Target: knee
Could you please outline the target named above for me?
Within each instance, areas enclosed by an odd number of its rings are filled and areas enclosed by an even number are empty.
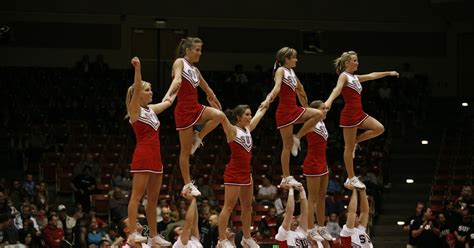
[[[241,204],[241,209],[243,213],[247,213],[251,214],[252,212],[252,205],[250,204],[243,204],[242,206]]]
[[[229,214],[233,211],[234,207],[234,206],[229,205],[225,205],[224,207],[223,205],[222,212],[228,214]]]
[[[293,144],[293,142],[292,137],[291,137],[287,139],[283,139],[282,144],[283,145],[282,149],[285,150],[289,150]]]
[[[141,199],[141,195],[137,194],[132,194],[132,196],[130,198],[130,203],[132,204],[136,204],[138,205]]]
[[[311,194],[308,193],[308,202],[312,204],[316,204],[317,202],[317,197],[315,197]]]
[[[313,113],[312,118],[318,119],[319,120],[323,118],[323,112],[321,110],[317,109],[314,110],[314,115]]]
[[[376,131],[378,134],[382,134],[385,130],[384,126],[381,124],[377,126]]]
[[[354,149],[355,145],[356,144],[348,144],[346,143],[344,147],[345,148],[345,152],[347,151],[352,153]]]
[[[180,156],[180,158],[188,158],[190,156],[191,146],[192,145],[181,145]]]
[[[225,120],[226,116],[222,111],[218,110],[217,110],[215,114],[214,119],[218,120],[219,122],[223,122]]]

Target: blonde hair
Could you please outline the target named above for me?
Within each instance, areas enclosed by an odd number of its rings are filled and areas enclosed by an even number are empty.
[[[186,54],[186,49],[193,48],[191,47],[195,44],[203,44],[202,40],[200,38],[194,37],[188,37],[184,39],[181,39],[180,43],[178,45],[176,53],[176,58],[181,58],[185,56]]]
[[[344,71],[346,69],[345,64],[346,62],[350,60],[351,56],[357,56],[357,53],[354,51],[346,51],[348,52],[343,52],[341,56],[338,58],[334,60],[334,64],[336,71],[336,72],[338,75]]]
[[[127,113],[125,117],[125,119],[129,117],[129,112],[130,103],[132,99],[134,92],[134,86],[133,84],[128,88],[126,98],[126,107]],[[152,85],[148,82],[142,80],[141,88],[142,90],[148,86],[152,87],[150,86]]]

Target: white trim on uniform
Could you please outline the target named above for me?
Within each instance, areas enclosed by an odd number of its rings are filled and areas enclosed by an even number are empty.
[[[281,129],[282,128],[293,124],[300,119],[302,115],[306,112],[306,108],[302,107],[299,107],[303,109],[303,111],[301,112],[299,116],[289,123],[281,126],[278,126],[277,129]]]
[[[176,130],[183,130],[189,128],[193,126],[198,122],[202,115],[204,111],[207,107],[208,106],[200,105],[204,107],[203,109],[202,107],[202,109],[198,116],[194,121],[193,123],[185,127],[180,128],[176,127]]]
[[[345,128],[357,127],[363,123],[368,117],[370,117],[367,113],[366,115],[361,121],[354,125],[349,126],[339,125],[340,127]]]

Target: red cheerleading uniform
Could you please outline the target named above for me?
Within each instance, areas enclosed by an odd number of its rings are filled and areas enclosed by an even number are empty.
[[[237,134],[233,141],[229,143],[231,152],[231,156],[230,160],[225,169],[224,176],[224,185],[232,185],[243,186],[252,184],[251,169],[252,148],[253,144],[249,128],[244,129],[237,127]]]
[[[156,114],[151,109],[140,107],[140,114],[138,120],[131,124],[135,133],[137,143],[133,155],[131,167],[131,173],[142,172],[156,173],[159,174],[163,173],[163,168],[161,159],[159,134],[160,122]]]
[[[327,130],[323,121],[319,121],[316,125],[312,132],[306,133],[306,137],[308,144],[308,150],[307,154],[303,163],[303,172],[304,176],[322,176],[328,174],[328,168],[326,160],[326,153],[328,134]]]
[[[284,75],[282,81],[281,88],[279,94],[279,103],[277,108],[276,115],[277,129],[279,129],[291,125],[299,119],[303,115],[306,110],[305,108],[297,106],[296,99],[296,91],[297,81],[296,76],[293,69],[288,69],[284,67]]]
[[[357,76],[350,74],[346,72],[343,72],[347,77],[348,80],[345,86],[343,87],[341,92],[345,102],[345,106],[341,112],[340,119],[340,127],[356,127],[360,125],[363,121],[369,117],[363,110],[361,100],[362,86],[358,80]]]
[[[182,81],[177,96],[178,100],[174,111],[174,115],[176,127],[176,130],[181,130],[186,129],[193,126],[200,118],[204,111],[205,106],[198,103],[198,97],[197,88],[200,82],[199,79],[199,72],[196,67],[191,64],[185,59],[183,57],[182,61],[183,61]]]

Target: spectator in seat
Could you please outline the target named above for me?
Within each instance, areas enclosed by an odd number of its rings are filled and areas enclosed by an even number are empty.
[[[157,222],[157,226],[158,230],[162,230],[160,235],[164,235],[164,231],[165,231],[168,225],[168,224],[173,223],[172,219],[171,218],[171,211],[169,207],[162,207],[161,209],[161,213],[162,221]]]
[[[470,237],[467,235],[469,234],[471,229],[474,228],[471,220],[471,216],[468,208],[464,208],[462,211],[462,220],[456,227],[454,232],[456,239],[456,247],[462,247],[464,248],[466,244]]]
[[[336,238],[339,237],[340,233],[342,229],[339,225],[338,222],[338,217],[337,213],[333,212],[329,214],[329,218],[326,224],[326,228],[329,233],[330,233],[332,237]]]
[[[474,200],[472,196],[472,190],[471,186],[463,186],[461,193],[461,196],[456,200],[455,205],[458,205],[461,209],[468,208],[469,208],[470,213],[474,213]]]
[[[66,206],[62,204],[58,206],[58,217],[59,221],[57,227],[63,229],[63,230],[65,234],[65,238],[68,240],[72,240],[72,230],[76,224],[76,219],[67,215],[66,210],[67,212]]]
[[[411,248],[416,247],[418,239],[414,237],[411,235],[410,226],[418,219],[422,217],[422,212],[424,208],[424,203],[422,202],[417,202],[415,210],[415,214],[409,217],[403,226],[403,230],[409,233],[408,237],[409,236],[407,247],[407,248]]]
[[[430,208],[425,208],[422,212],[421,218],[417,218],[410,227],[410,232],[411,236],[418,239],[416,247],[419,248],[432,248],[437,247],[438,243],[438,238],[440,233],[439,226],[432,216],[432,212]]]
[[[112,193],[112,195],[109,200],[109,207],[111,212],[111,216],[113,220],[118,220],[122,219],[127,216],[128,200],[125,196],[123,191],[118,187],[114,187],[114,189]]]
[[[45,243],[49,248],[60,248],[60,244],[61,242],[64,238],[64,233],[62,229],[57,227],[58,223],[58,217],[54,215],[50,215],[48,218],[48,225],[44,230],[43,228],[42,236]]]
[[[85,213],[89,213],[91,205],[91,201],[90,197],[92,192],[95,188],[96,183],[96,179],[92,175],[92,171],[91,167],[86,166],[82,171],[82,173],[76,176],[72,181],[71,185],[74,191],[75,197],[76,202],[81,204]]]
[[[259,188],[258,193],[256,197],[258,203],[262,205],[272,205],[273,207],[274,200],[275,202],[277,192],[277,188],[271,183],[269,175],[265,175],[262,179],[262,187]]]

